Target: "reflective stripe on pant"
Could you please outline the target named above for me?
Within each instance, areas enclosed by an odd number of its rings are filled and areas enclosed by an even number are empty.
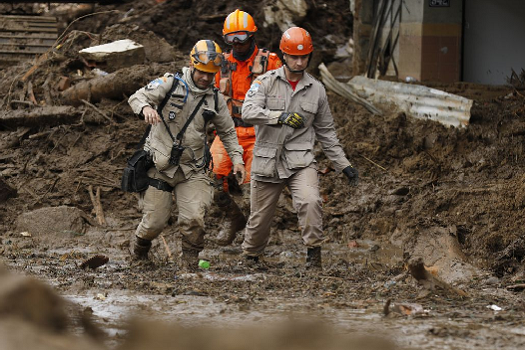
[[[272,220],[280,194],[286,185],[288,186],[292,195],[293,205],[297,212],[299,223],[302,229],[302,235],[303,243],[308,247],[320,246],[323,240],[322,233],[322,199],[319,192],[317,170],[311,166],[300,170],[284,183],[274,183],[252,180],[251,185],[251,199],[250,203],[251,209],[250,216],[244,234],[244,240],[242,247],[245,253],[249,255],[261,255],[269,241]]]
[[[159,173],[153,168],[148,173],[149,177],[160,179],[168,183],[175,188],[174,192],[178,209],[178,224],[182,237],[182,243],[185,248],[198,250],[202,250],[204,246],[204,216],[207,208],[211,205],[213,197],[213,188],[211,184],[211,180],[206,173],[194,173],[189,179],[185,179],[181,170],[178,170],[173,179],[171,179]],[[167,224],[171,214],[172,200],[172,192],[162,191],[150,186],[147,190],[141,193],[141,205],[143,213],[143,217],[136,231],[136,235],[141,238],[152,240],[156,238],[160,234]]]
[[[255,142],[255,136],[254,127],[236,127],[236,130],[239,143],[243,149],[243,160],[245,164],[246,176],[244,183],[250,183],[250,177],[251,165],[253,157],[253,150]],[[230,174],[233,165],[230,158],[227,153],[222,142],[218,136],[216,136],[210,149],[213,159],[213,171],[219,178],[228,176]]]

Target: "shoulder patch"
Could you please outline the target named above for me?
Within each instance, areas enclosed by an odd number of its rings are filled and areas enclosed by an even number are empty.
[[[168,76],[165,75],[165,76],[158,78],[155,79],[148,83],[146,87],[146,90],[153,90],[157,89],[160,85],[167,83],[168,79]]]
[[[261,83],[261,81],[259,80],[255,80],[251,85],[249,90],[247,91],[246,95],[250,97],[254,96],[257,91],[259,90]]]

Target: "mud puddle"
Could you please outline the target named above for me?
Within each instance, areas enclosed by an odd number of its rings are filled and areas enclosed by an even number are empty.
[[[149,319],[193,327],[220,325],[226,327],[256,326],[259,322],[268,323],[289,320],[291,316],[322,320],[344,333],[375,335],[392,340],[401,349],[493,349],[497,348],[520,349],[525,343],[525,328],[517,321],[503,321],[507,317],[501,317],[502,322],[493,325],[493,320],[498,319],[498,313],[491,310],[462,313],[460,309],[454,314],[438,306],[435,310],[425,309],[419,314],[411,316],[393,315],[385,317],[379,303],[373,304],[368,300],[352,300],[353,309],[348,307],[334,308],[313,298],[267,298],[248,305],[233,304],[228,301],[222,302],[213,297],[193,295],[178,295],[174,296],[141,294],[134,291],[106,290],[98,293],[94,291],[81,295],[63,295],[68,299],[84,308],[90,308],[93,312],[94,320],[107,334],[109,338],[108,346],[113,347],[125,333],[123,326],[128,321],[137,317],[144,321]],[[231,276],[211,274],[204,274],[205,279],[231,280]],[[249,283],[259,277],[246,275],[244,280]]]
[[[362,334],[381,337],[394,342],[399,349],[492,349],[496,348],[519,349],[525,344],[525,327],[521,326],[519,315],[509,305],[501,304],[501,311],[488,300],[476,299],[475,303],[435,293],[418,300],[419,287],[412,288],[410,278],[381,275],[390,266],[397,266],[402,260],[402,252],[397,247],[369,240],[355,240],[345,246],[327,244],[331,261],[346,260],[352,262],[349,275],[335,276],[325,269],[322,273],[311,275],[299,270],[290,271],[289,266],[301,266],[304,257],[288,250],[270,249],[267,260],[270,267],[285,263],[284,268],[272,268],[263,272],[247,272],[237,268],[239,248],[205,249],[200,257],[211,261],[211,268],[194,273],[181,273],[168,264],[140,272],[142,288],[114,289],[115,280],[128,278],[122,270],[124,262],[115,260],[98,271],[88,273],[96,288],[73,293],[64,292],[63,296],[82,307],[92,309],[94,320],[108,335],[108,347],[114,348],[126,332],[125,325],[131,319],[152,320],[192,327],[241,327],[275,323],[297,317],[323,321],[342,334]],[[389,298],[392,302],[389,314],[385,317],[385,304]],[[403,305],[413,310],[402,309],[395,305]],[[360,275],[361,269],[367,270],[367,275]],[[289,287],[282,291],[284,285]]]

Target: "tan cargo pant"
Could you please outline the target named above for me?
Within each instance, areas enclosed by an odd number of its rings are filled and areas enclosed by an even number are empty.
[[[302,235],[303,243],[308,247],[313,247],[320,246],[323,240],[322,229],[322,199],[319,192],[317,170],[313,168],[308,167],[300,170],[285,182],[281,183],[274,183],[251,180],[250,215],[244,233],[244,241],[242,244],[242,248],[245,254],[252,256],[258,256],[262,254],[269,241],[272,220],[280,194],[286,185],[288,186],[292,195],[293,204],[298,216],[299,224],[302,230]]]
[[[174,187],[174,191],[176,202],[178,209],[178,223],[180,231],[182,235],[182,248],[201,251],[204,247],[204,216],[206,211],[212,203],[213,197],[213,191],[212,180],[205,171],[192,174],[190,178],[186,179],[180,168],[176,173],[173,179],[169,178],[152,168],[148,173],[151,178],[158,179],[165,181]],[[173,201],[171,192],[159,190],[153,187],[149,186],[147,190],[140,194],[139,206],[143,213],[143,218],[136,230],[136,236],[149,240],[152,240],[159,236],[166,226],[171,215]]]

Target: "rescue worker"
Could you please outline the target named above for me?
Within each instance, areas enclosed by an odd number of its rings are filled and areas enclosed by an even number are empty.
[[[302,232],[302,240],[307,249],[306,268],[322,268],[321,245],[323,240],[322,223],[322,199],[320,195],[314,148],[315,140],[319,142],[325,154],[332,162],[336,171],[342,171],[348,178],[351,185],[358,185],[358,171],[346,157],[343,149],[337,137],[325,90],[322,84],[305,71],[308,66],[314,48],[310,34],[304,28],[292,27],[283,33],[280,43],[282,55],[283,67],[265,74],[256,79],[247,93],[242,110],[242,117],[244,121],[255,125],[256,141],[251,172],[251,210],[244,234],[242,249],[247,260],[253,263],[258,261],[268,243],[272,221],[278,199],[285,186],[289,188]]]
[[[173,191],[178,209],[178,224],[182,237],[182,266],[192,270],[198,265],[198,253],[204,248],[204,216],[213,199],[213,176],[210,176],[209,165],[210,157],[206,129],[209,122],[213,123],[233,162],[233,172],[239,174],[242,180],[246,176],[242,158],[242,149],[238,143],[234,125],[223,97],[214,86],[214,77],[219,70],[223,60],[222,51],[216,43],[210,40],[200,40],[193,47],[190,54],[190,66],[182,68],[182,76],[167,73],[162,77],[154,80],[133,94],[128,101],[133,111],[144,116],[145,122],[152,125],[144,147],[152,156],[154,165],[148,172],[150,179],[150,185],[140,196],[139,204],[143,212],[142,220],[136,229],[134,250],[135,258],[146,260],[153,240],[158,237],[167,224],[170,217]],[[161,103],[166,106],[160,115],[156,109]],[[167,104],[163,102],[165,96],[170,96]]]
[[[249,201],[249,190],[251,161],[253,157],[253,147],[255,143],[255,132],[253,126],[241,119],[241,108],[247,91],[255,78],[269,70],[279,68],[282,64],[278,56],[265,49],[260,49],[257,45],[254,38],[257,28],[251,15],[238,9],[226,16],[222,30],[224,42],[232,48],[230,52],[226,53],[223,66],[216,76],[216,85],[224,96],[233,119],[239,142],[243,149],[243,158],[247,173],[246,179],[240,185],[243,196],[241,207],[248,213]],[[219,182],[223,187],[223,192],[216,196],[218,204],[226,214],[226,220],[217,237],[216,243],[225,246],[231,244],[236,237],[236,233],[245,227],[246,221],[244,213],[230,196],[227,179],[232,169],[232,161],[226,152],[221,137],[215,137],[211,147],[211,151],[213,159],[213,170]]]

